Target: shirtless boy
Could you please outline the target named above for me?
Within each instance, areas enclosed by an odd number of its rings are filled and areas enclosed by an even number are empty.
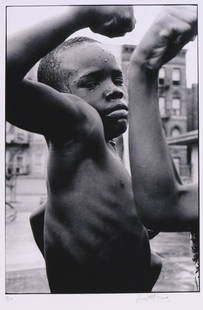
[[[89,40],[72,41],[70,47],[66,43],[41,62],[39,69],[39,80],[44,83],[28,81],[24,77],[34,64],[64,41],[67,37],[77,30],[88,27],[93,31],[112,37],[122,35],[134,28],[134,19],[131,7],[71,7],[61,15],[8,39],[7,56],[7,120],[13,124],[27,130],[42,134],[46,139],[49,150],[47,181],[48,198],[45,212],[44,233],[44,246],[38,243],[44,253],[50,289],[52,293],[77,293],[147,292],[151,290],[160,272],[160,265],[153,262],[146,232],[138,218],[133,196],[130,177],[110,142],[114,138],[122,134],[127,129],[127,93],[123,82],[121,70],[112,54],[99,43]]]

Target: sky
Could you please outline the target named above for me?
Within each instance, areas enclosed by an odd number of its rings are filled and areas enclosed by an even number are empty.
[[[133,44],[137,45],[158,14],[161,9],[161,6],[155,6],[149,5],[145,6],[141,5],[136,5],[138,6],[134,6],[134,13],[136,20],[136,27],[132,32],[128,33],[123,37],[115,38],[111,39],[101,35],[96,34],[92,32],[87,28],[80,31],[74,34],[73,36],[82,35],[91,37],[96,39],[102,42],[110,45]],[[10,34],[14,33],[17,31],[24,29],[56,14],[64,11],[64,7],[50,6],[40,7],[11,7],[7,8],[7,33]],[[197,83],[197,39],[194,41],[189,43],[184,47],[188,50],[186,56],[186,67],[187,83],[190,88],[192,83]]]

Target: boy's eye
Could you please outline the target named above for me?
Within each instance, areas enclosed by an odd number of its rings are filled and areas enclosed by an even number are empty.
[[[122,73],[118,72],[116,72],[112,74],[112,81],[117,85],[122,85],[123,83],[123,78]]]
[[[94,89],[92,88],[96,87],[97,83],[96,81],[90,80],[89,81],[85,80],[87,81],[82,81],[78,83],[78,87],[83,88]]]
[[[97,84],[96,81],[89,81],[86,83],[86,87],[90,89],[94,88],[94,86],[95,88]]]
[[[123,85],[123,78],[121,77],[116,77],[118,78],[114,78],[113,81],[116,85]]]

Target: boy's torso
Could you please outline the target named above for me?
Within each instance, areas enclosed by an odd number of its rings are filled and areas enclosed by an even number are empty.
[[[80,280],[82,288],[82,278],[91,278],[90,273],[96,274],[102,286],[102,277],[108,274],[109,279],[104,279],[104,287],[108,281],[110,286],[121,285],[115,275],[120,273],[123,282],[136,282],[135,277],[141,272],[148,270],[150,262],[150,254],[148,240],[142,225],[137,218],[134,202],[130,177],[121,160],[112,148],[108,144],[98,145],[91,139],[82,143],[67,142],[60,146],[50,145],[50,154],[48,166],[48,205],[45,218],[45,254],[47,263],[48,277],[53,278],[50,282],[56,283],[56,277],[61,274],[60,278],[67,273],[66,277],[71,274],[77,283],[76,288]],[[93,286],[95,286],[95,280],[89,280]],[[115,284],[110,284],[112,276]],[[58,261],[62,262],[57,267]],[[82,276],[84,269],[86,274]]]

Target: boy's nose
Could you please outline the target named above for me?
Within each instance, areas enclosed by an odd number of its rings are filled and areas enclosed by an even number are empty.
[[[106,93],[105,97],[107,101],[109,101],[123,98],[123,92],[119,90],[117,90],[113,89],[115,90],[111,90]]]

